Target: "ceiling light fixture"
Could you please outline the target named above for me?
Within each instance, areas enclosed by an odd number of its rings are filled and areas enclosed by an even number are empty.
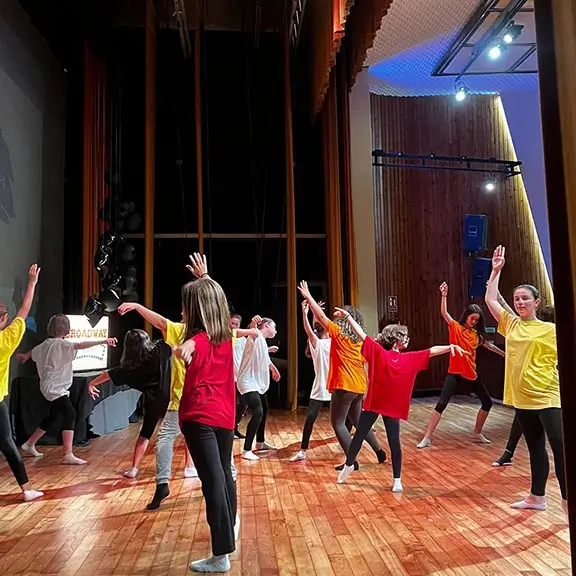
[[[490,48],[488,52],[488,56],[491,60],[495,60],[499,59],[502,55],[503,51],[503,46],[499,43]]]
[[[455,98],[457,102],[461,102],[465,100],[469,93],[469,91],[467,87],[462,83],[456,85],[455,90]]]
[[[484,189],[488,192],[493,192],[496,188],[497,184],[497,180],[494,176],[490,176],[485,182],[484,185]]]
[[[505,44],[510,44],[520,36],[524,27],[523,25],[517,24],[512,20],[508,25],[506,29],[505,33],[502,39]]]

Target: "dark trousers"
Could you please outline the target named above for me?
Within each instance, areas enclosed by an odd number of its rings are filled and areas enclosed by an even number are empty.
[[[8,407],[6,403],[6,398],[0,404],[0,450],[5,457],[8,464],[15,478],[21,487],[29,481],[23,461],[13,438],[11,425]]]
[[[562,434],[561,408],[548,408],[535,410],[516,409],[516,414],[527,444],[530,456],[531,480],[531,493],[536,496],[544,496],[549,472],[549,461],[546,449],[546,436],[552,450],[554,461],[555,471],[563,499],[567,498],[564,460]]]
[[[237,429],[245,412],[247,407],[245,399],[243,395],[241,395],[236,389],[236,418],[235,425],[236,429]]]
[[[314,424],[319,414],[323,404],[323,402],[318,400],[310,399],[306,420],[304,425],[303,430],[301,445],[301,450],[307,450],[308,448],[310,439]]]
[[[71,402],[70,397],[66,395],[67,396],[62,396],[50,402],[50,411],[48,416],[40,423],[39,427],[41,430],[48,431],[56,423],[60,420],[61,424],[61,430],[75,430],[76,412]]]
[[[229,430],[205,425],[190,421],[183,421],[181,427],[182,431],[202,484],[202,490],[206,503],[206,511],[207,521],[210,527],[212,552],[215,557],[235,552],[235,545],[234,528],[237,510],[237,502],[236,485],[232,477],[231,466],[232,451],[234,435],[233,430]]]
[[[487,412],[489,412],[493,404],[493,402],[486,388],[479,378],[472,381],[455,374],[447,374],[441,393],[440,398],[435,408],[438,413],[442,414],[456,390],[459,382],[464,382],[470,385],[474,394],[481,400],[481,409]]]
[[[265,430],[268,407],[266,395],[262,395],[255,391],[249,392],[243,395],[245,401],[248,408],[251,412],[251,418],[246,429],[246,436],[244,444],[244,451],[252,451],[254,440],[255,436],[258,443],[265,442]]]
[[[516,413],[510,430],[509,437],[506,447],[506,451],[510,452],[510,456],[513,456],[520,440],[522,436],[522,429],[519,422],[517,414]]]
[[[358,423],[362,409],[363,395],[342,390],[336,390],[332,392],[330,413],[332,425],[338,441],[345,454],[348,453],[350,445],[352,439],[347,424],[347,418],[355,428],[358,429]],[[379,452],[381,448],[372,429],[366,435],[366,440],[375,452]]]
[[[393,478],[401,478],[402,460],[402,452],[400,440],[400,420],[385,416],[382,416],[386,432],[392,460]],[[361,448],[362,444],[371,430],[378,417],[378,413],[367,411],[362,411],[356,432],[352,440],[347,456],[346,465],[351,466],[353,465]]]

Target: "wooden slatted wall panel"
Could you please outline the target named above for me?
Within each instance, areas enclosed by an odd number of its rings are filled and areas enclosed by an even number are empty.
[[[552,301],[551,291],[525,191],[520,176],[501,183],[493,193],[484,192],[483,185],[486,175],[473,173],[407,169],[374,168],[375,220],[378,294],[380,316],[395,317],[388,309],[388,296],[397,296],[398,318],[410,328],[413,350],[447,342],[447,329],[439,313],[439,284],[445,280],[449,285],[449,311],[457,318],[468,301],[468,286],[473,271],[462,250],[463,219],[465,214],[487,214],[490,220],[489,247],[502,243],[507,247],[507,264],[503,275],[502,292],[510,300],[514,286],[527,282],[539,286],[547,303]],[[512,159],[515,155],[500,99],[496,96],[472,96],[460,105],[451,97],[398,98],[371,95],[373,148],[390,152]],[[501,397],[503,362],[493,354],[479,353],[480,372],[495,397]],[[432,361],[431,370],[418,378],[417,389],[429,389],[441,387],[447,364],[446,359]],[[495,324],[487,312],[488,325]]]

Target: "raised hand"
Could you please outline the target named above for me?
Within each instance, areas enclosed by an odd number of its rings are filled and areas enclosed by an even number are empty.
[[[334,317],[337,318],[346,318],[349,314],[347,310],[337,307],[335,307]]]
[[[207,263],[206,256],[199,253],[194,253],[193,255],[189,255],[189,257],[191,264],[186,265],[186,267],[196,278],[200,278],[203,276],[208,274],[208,268]]]
[[[32,264],[29,269],[28,274],[29,279],[29,283],[36,284],[38,281],[39,276],[41,269],[37,264]]]
[[[271,346],[267,348],[269,349],[268,350],[269,354],[273,354],[278,352],[279,348],[278,346]]]
[[[302,303],[302,309],[303,313],[307,315],[309,312],[309,305],[307,300],[303,300]]]
[[[116,347],[117,343],[117,338],[111,337],[113,338],[110,338],[106,339],[105,344],[106,345],[110,347]]]
[[[440,285],[439,289],[442,297],[447,297],[448,293],[448,286],[446,282],[444,282]]]
[[[259,326],[262,322],[262,317],[259,315],[255,315],[251,320],[250,327],[255,327]]]
[[[301,281],[298,287],[298,289],[301,294],[303,298],[307,299],[311,296],[310,293],[307,282],[305,281]]]
[[[324,312],[325,308],[325,302],[323,301],[318,301],[318,305]]]
[[[500,272],[504,266],[505,262],[505,246],[498,245],[494,251],[492,259],[492,268],[493,272]]]
[[[136,310],[138,304],[134,303],[122,303],[118,308],[118,312],[120,315],[124,315],[129,312],[132,311]]]

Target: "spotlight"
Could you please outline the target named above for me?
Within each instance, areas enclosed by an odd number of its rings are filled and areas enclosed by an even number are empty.
[[[500,44],[498,44],[494,46],[488,51],[488,57],[493,60],[496,60],[501,57],[501,56],[503,52],[502,48]]]
[[[510,44],[520,36],[524,27],[523,25],[516,24],[512,20],[508,25],[505,33],[503,37],[503,43]]]
[[[469,92],[466,86],[462,84],[457,84],[455,90],[455,97],[456,101],[461,102],[465,100],[468,95]]]
[[[484,189],[488,192],[493,192],[496,188],[496,180],[494,177],[490,177],[489,179],[485,181],[484,185]]]

